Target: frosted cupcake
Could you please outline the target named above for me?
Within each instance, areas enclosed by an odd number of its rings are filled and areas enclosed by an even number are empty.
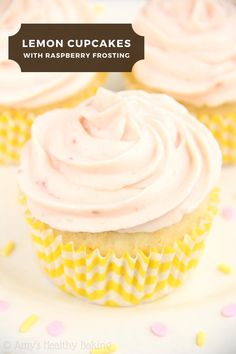
[[[145,35],[145,60],[139,62],[134,66],[132,74],[126,75],[128,86],[132,88],[140,88],[152,92],[162,92],[167,93],[186,105],[199,119],[209,127],[221,145],[224,161],[228,163],[236,162],[236,22],[236,6],[233,2],[224,0],[149,0],[134,20],[134,29],[140,34]]]
[[[180,285],[197,264],[204,247],[205,239],[217,210],[218,193],[216,188],[221,166],[221,151],[211,133],[182,106],[166,95],[150,94],[140,91],[130,91],[115,93],[100,88],[96,95],[74,109],[53,110],[36,119],[32,129],[32,139],[24,148],[19,176],[19,185],[23,195],[22,201],[26,206],[26,218],[43,268],[52,280],[65,291],[98,304],[124,306],[157,299]]]
[[[87,3],[83,0],[78,1],[54,0],[49,1],[45,0],[20,0],[14,1],[2,0],[0,4],[0,119],[0,163],[6,163],[18,161],[21,148],[30,136],[30,131],[31,125],[36,116],[53,108],[74,106],[84,99],[94,94],[98,86],[104,82],[105,74],[98,73],[21,73],[19,67],[15,62],[7,60],[7,44],[8,36],[15,34],[20,27],[20,23],[68,23],[93,22],[93,14]]]

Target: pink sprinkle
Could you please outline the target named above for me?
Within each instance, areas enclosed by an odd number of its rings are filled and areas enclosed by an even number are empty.
[[[152,333],[159,337],[164,337],[168,334],[168,330],[166,326],[163,324],[159,322],[154,323],[151,327],[151,331],[154,332]]]
[[[50,323],[47,327],[47,331],[49,335],[54,336],[58,336],[63,333],[64,328],[63,324],[60,322],[58,321],[54,321]]]
[[[9,303],[7,301],[1,300],[0,301],[0,311],[7,311],[9,307]]]
[[[236,316],[236,304],[230,304],[226,305],[221,311],[221,314],[225,317],[232,317]]]
[[[236,208],[230,207],[224,207],[221,211],[221,213],[222,217],[226,219],[227,220],[236,220]]]

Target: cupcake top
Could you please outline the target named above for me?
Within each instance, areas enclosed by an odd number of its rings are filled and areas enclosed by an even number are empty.
[[[170,94],[178,100],[198,106],[204,105],[215,106],[236,101],[236,4],[229,0],[149,0],[138,14],[134,22],[134,28],[138,34],[145,35],[145,60],[137,62],[133,69],[134,76],[142,83],[150,87]]]
[[[50,111],[37,119],[32,127],[32,139],[24,148],[21,167],[19,171],[19,186],[27,198],[27,205],[33,216],[53,227],[64,231],[87,232],[120,231],[131,232],[154,231],[179,222],[184,215],[195,210],[217,183],[221,166],[221,155],[218,145],[209,131],[188,112],[184,107],[168,96],[160,94],[149,94],[142,91],[129,91],[116,93],[100,88],[96,95],[74,109],[63,109]]]
[[[14,35],[20,29],[21,23],[67,23],[92,22],[93,18],[92,11],[85,0],[24,0],[1,0],[0,3],[0,99],[0,105],[13,107],[34,108],[50,104],[64,99],[74,94],[91,82],[95,74],[91,73],[30,73],[26,72],[22,73],[17,63],[13,61],[7,60],[8,54],[8,36]]]

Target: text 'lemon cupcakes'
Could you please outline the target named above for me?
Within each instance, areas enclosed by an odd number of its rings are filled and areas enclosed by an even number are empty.
[[[106,75],[102,73],[35,73],[21,72],[19,66],[14,62],[8,60],[8,37],[14,34],[19,30],[21,23],[67,23],[92,22],[93,18],[93,13],[86,1],[82,0],[78,1],[74,0],[69,1],[65,0],[42,0],[26,1],[20,0],[14,1],[2,0],[0,3],[0,163],[10,163],[18,161],[21,149],[25,142],[29,139],[32,123],[38,115],[53,108],[74,106],[86,98],[93,95],[98,87],[104,83]]]
[[[145,60],[139,62],[134,65],[132,73],[125,75],[128,87],[135,89],[144,89],[151,92],[161,92],[169,94],[181,102],[202,122],[213,132],[221,147],[225,163],[236,163],[236,29],[236,4],[229,0],[174,0],[170,1],[160,0],[151,0],[146,3],[138,14],[133,25],[136,32],[145,36]]]
[[[210,132],[183,107],[173,99],[165,95],[133,91],[115,93],[100,88],[96,95],[76,108],[51,111],[38,118],[32,127],[32,139],[24,148],[19,176],[19,185],[22,192],[26,218],[42,267],[53,281],[66,292],[99,304],[125,306],[156,299],[168,293],[181,284],[196,265],[204,247],[205,239],[217,211],[218,193],[216,188],[221,166],[221,154],[217,143]]]

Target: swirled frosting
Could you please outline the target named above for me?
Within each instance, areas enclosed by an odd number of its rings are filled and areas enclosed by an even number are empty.
[[[149,0],[139,13],[134,22],[134,28],[138,34],[145,35],[145,60],[138,62],[133,69],[133,73],[138,80],[150,87],[170,94],[178,100],[199,106],[202,105],[213,106],[236,101],[236,6],[231,0]]]
[[[218,181],[221,165],[221,154],[218,146],[210,132],[187,111],[184,107],[168,96],[160,94],[149,94],[142,91],[132,91],[116,93],[100,88],[96,95],[74,109],[67,110],[63,109],[49,112],[38,118],[33,125],[31,142],[26,145],[22,158],[22,164],[19,174],[19,185],[27,197],[28,208],[35,217],[55,228],[66,231],[97,232],[117,230],[129,232],[144,231],[153,231],[179,222],[185,214],[193,212],[205,198]]]
[[[91,22],[93,18],[92,12],[85,0],[33,0],[1,0],[0,5],[0,101],[0,105],[14,107],[32,108],[53,103],[57,101],[62,100],[74,94],[91,82],[94,77],[95,73],[21,73],[19,66],[13,61],[7,60],[8,54],[8,37],[14,34],[19,30],[21,23],[62,23],[85,22]]]

